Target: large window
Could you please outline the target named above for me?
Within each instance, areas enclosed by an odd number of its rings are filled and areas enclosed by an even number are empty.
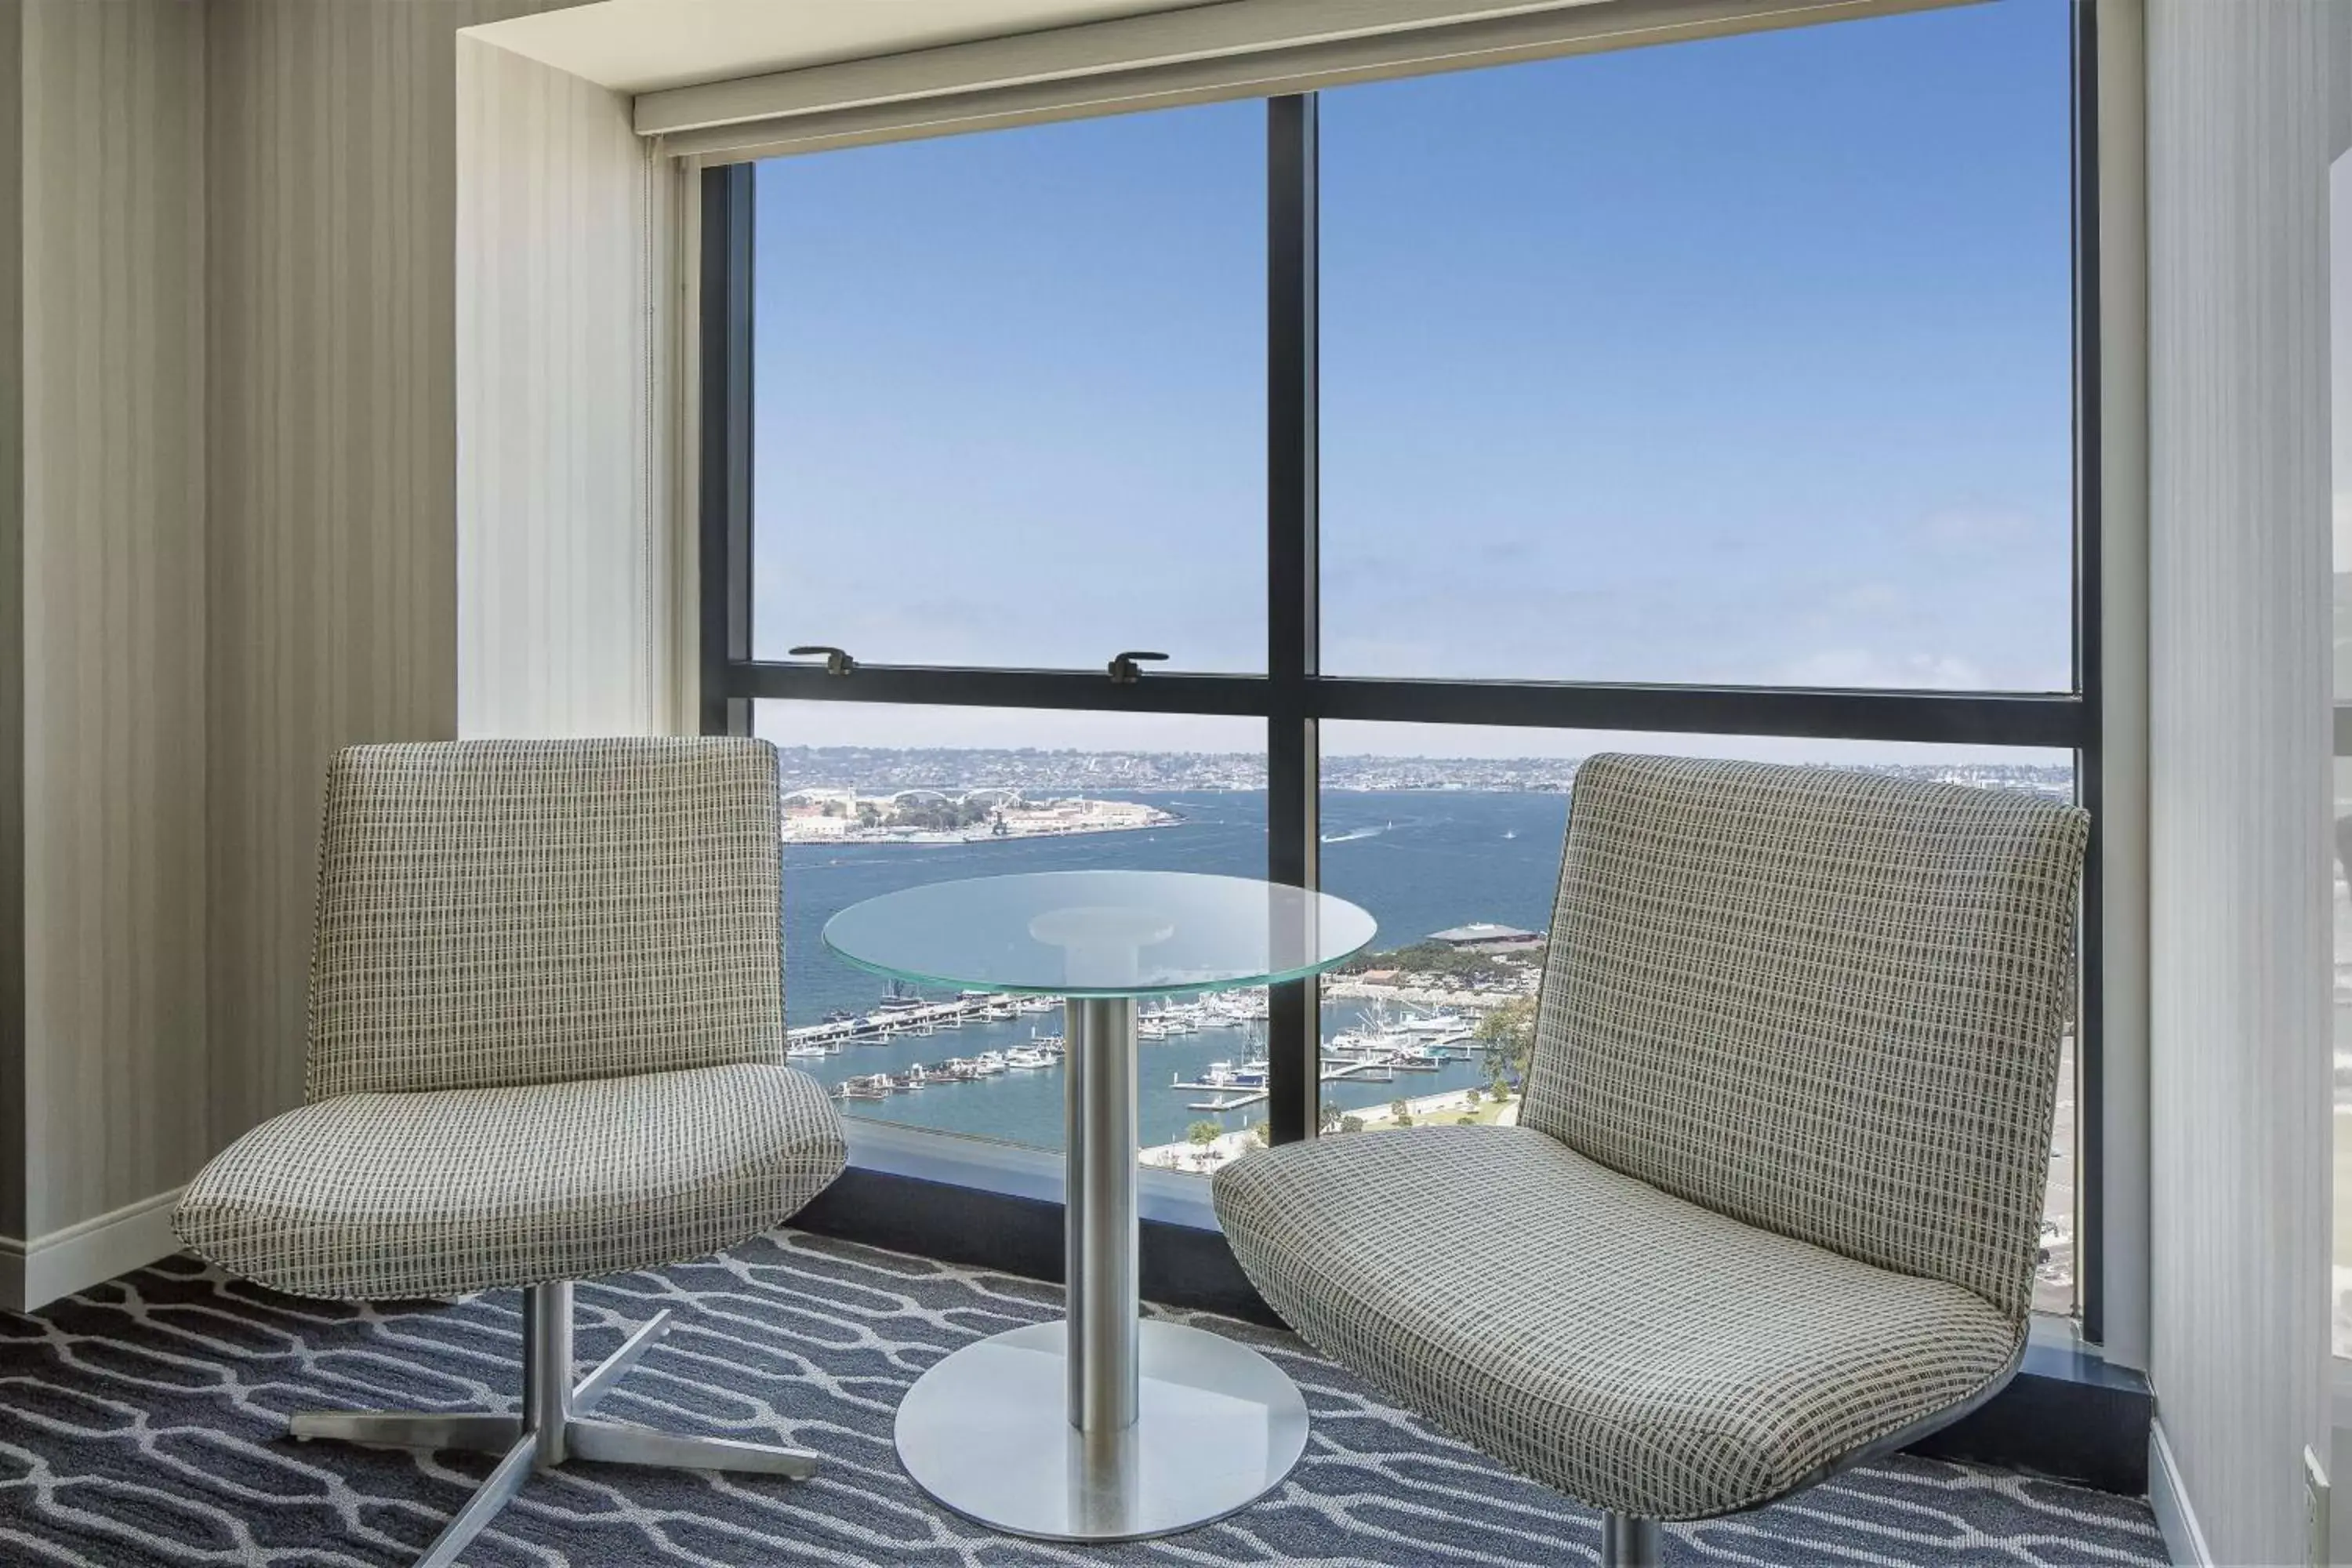
[[[887,987],[828,958],[816,934],[834,910],[889,888],[1000,869],[1108,864],[1254,873],[1330,889],[1381,921],[1379,956],[1336,976],[1201,1006],[1146,1007],[1144,1160],[1201,1173],[1264,1142],[1515,1113],[1509,1028],[1539,966],[1574,763],[1594,750],[1653,750],[1881,767],[2094,798],[2097,775],[2083,558],[2095,538],[2079,489],[2073,10],[2066,0],[2020,1],[1244,101],[900,142],[710,170],[702,186],[704,723],[775,740],[788,769],[787,999],[796,1053],[856,1114],[999,1142],[1058,1145],[1060,1075],[1053,1012]],[[2096,1163],[2077,1169],[2076,1063],[2096,1083],[2096,994],[2079,1008],[2055,1138],[2041,1305],[2096,1319]],[[1122,681],[1103,666],[1129,648],[1172,656]],[[854,668],[791,657],[820,643],[846,649]]]
[[[1090,668],[1129,647],[1169,652],[1176,668],[1253,671],[1265,663],[1264,110],[1229,104],[759,163],[752,340],[753,652],[776,658],[795,644],[836,644],[900,664]]]
[[[1507,69],[1412,79],[1325,94],[1320,114],[1322,665],[1327,673],[2061,691],[2072,689],[2071,267],[2066,8],[2025,4],[1988,14],[1811,28]]]

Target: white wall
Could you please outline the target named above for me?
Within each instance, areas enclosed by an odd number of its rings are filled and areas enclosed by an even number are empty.
[[[2147,8],[2149,467],[2151,1372],[2161,1420],[2206,1540],[2222,1563],[2303,1562],[2302,1449],[2326,1450],[2326,1279],[2329,1180],[2328,920],[2328,678],[2326,176],[2330,93],[2352,83],[2343,61],[2329,58],[2331,0],[2149,0]]]
[[[655,733],[673,728],[672,620],[677,567],[656,489],[667,481],[667,431],[668,334],[655,326],[656,295],[670,277],[677,235],[667,198],[673,177],[631,130],[629,99],[503,49],[461,37],[457,63],[457,731],[466,736]]]

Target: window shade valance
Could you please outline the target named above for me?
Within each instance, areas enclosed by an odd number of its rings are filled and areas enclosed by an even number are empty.
[[[637,94],[635,126],[670,154],[716,162],[1237,98],[1267,97],[1368,80],[1930,8],[1963,0],[1224,0],[1219,4]]]

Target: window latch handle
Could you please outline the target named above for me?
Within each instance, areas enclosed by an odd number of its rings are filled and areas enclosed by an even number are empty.
[[[1168,658],[1168,655],[1162,652],[1135,650],[1119,653],[1108,665],[1108,671],[1112,684],[1131,685],[1139,682],[1141,672],[1138,660],[1163,661]]]
[[[826,673],[831,676],[847,676],[857,668],[856,661],[843,648],[823,645],[806,645],[793,647],[789,651],[792,657],[824,655]]]

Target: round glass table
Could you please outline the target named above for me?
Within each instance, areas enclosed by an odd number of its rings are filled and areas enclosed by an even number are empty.
[[[1207,1331],[1139,1318],[1137,1215],[1137,999],[1260,985],[1311,975],[1343,961],[1372,940],[1376,923],[1361,908],[1328,895],[1249,879],[1164,872],[1077,871],[986,878],[926,886],[865,901],[835,915],[824,931],[826,945],[860,967],[916,983],[1065,997],[1066,1319],[1017,1329],[959,1350],[926,1372],[903,1399],[896,1419],[896,1447],[909,1476],[943,1506],[992,1527],[1046,1540],[1111,1541],[1160,1535],[1215,1520],[1256,1500],[1286,1476],[1305,1447],[1308,1413],[1291,1380],[1255,1350]]]

